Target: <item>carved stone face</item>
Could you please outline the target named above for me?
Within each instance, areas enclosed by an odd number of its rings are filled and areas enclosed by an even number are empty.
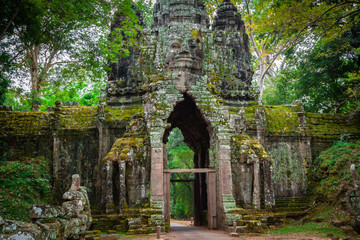
[[[166,64],[171,71],[178,70],[195,73],[200,73],[202,68],[203,54],[203,49],[201,41],[201,37],[197,36],[200,34],[193,35],[195,34],[191,34],[182,35],[174,33],[169,36],[169,50],[166,56]]]

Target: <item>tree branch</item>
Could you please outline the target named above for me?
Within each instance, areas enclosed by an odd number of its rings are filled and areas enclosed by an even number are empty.
[[[23,3],[23,0],[22,0],[16,9],[15,12],[9,20],[4,29],[1,33],[0,36],[0,41],[3,38],[7,30],[10,26],[11,24],[14,20],[17,15],[19,10]]]

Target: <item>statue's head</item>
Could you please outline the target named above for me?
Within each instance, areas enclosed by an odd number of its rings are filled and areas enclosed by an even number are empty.
[[[166,54],[165,67],[172,72],[181,71],[193,73],[200,73],[202,69],[203,55],[203,48],[202,41],[201,30],[197,29],[184,28],[177,32],[178,27],[173,29],[170,29],[170,33],[168,43],[168,48]]]

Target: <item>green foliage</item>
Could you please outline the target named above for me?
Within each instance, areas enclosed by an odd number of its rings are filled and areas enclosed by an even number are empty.
[[[32,204],[41,203],[49,199],[51,186],[49,182],[49,169],[47,161],[42,157],[29,159],[22,161],[7,162],[0,166],[0,214],[3,218],[25,221],[29,221],[29,210]]]
[[[0,12],[1,39],[0,46],[0,76],[10,76],[9,79],[13,79],[11,87],[20,86],[28,91],[32,89],[32,93],[25,93],[12,99],[7,100],[7,104],[13,104],[15,108],[25,110],[29,109],[36,110],[41,104],[47,106],[49,102],[55,102],[51,99],[43,99],[42,95],[50,96],[49,87],[45,93],[43,89],[50,85],[61,84],[60,90],[56,88],[57,94],[74,79],[82,81],[85,76],[92,86],[105,80],[108,60],[115,61],[119,57],[127,56],[133,47],[135,47],[138,39],[138,32],[142,28],[137,24],[138,18],[131,7],[133,2],[129,0],[112,0],[105,2],[93,0],[56,0],[52,1],[40,0],[16,0],[14,1],[2,1],[2,8]],[[113,19],[109,14],[116,11],[124,17],[121,28],[114,32],[116,39],[109,42],[109,27]],[[93,93],[80,91],[78,99],[83,105],[92,105],[97,103],[99,92],[99,88]],[[73,100],[71,94],[64,99],[65,93],[61,93],[58,100]],[[142,1],[138,6],[148,6]],[[11,92],[8,96],[15,95]]]
[[[129,55],[133,48],[139,47],[139,40],[138,32],[142,30],[142,26],[138,25],[139,17],[134,11],[133,8],[137,8],[133,4],[131,0],[123,0],[123,4],[118,6],[116,15],[119,16],[121,23],[121,28],[118,27],[113,29],[109,36],[103,36],[102,41],[100,46],[101,50],[104,55],[105,59],[111,62],[118,62],[118,59]],[[137,5],[141,6],[143,2],[141,2]]]
[[[357,32],[352,34],[346,32],[343,36],[331,41],[324,39],[320,41],[311,49],[300,50],[295,53],[289,52],[288,56],[289,62],[289,67],[280,72],[273,81],[274,87],[265,89],[263,100],[268,104],[288,104],[296,100],[303,100],[305,111],[316,112],[345,112],[353,111],[360,107],[359,88],[360,84],[358,75],[359,61],[360,57],[356,52],[356,47],[360,46],[360,32],[353,31]]]
[[[317,235],[323,237],[328,237],[327,233],[331,233],[335,236],[339,237],[343,237],[348,236],[342,230],[342,229],[334,227],[334,226],[327,222],[322,222],[318,223],[312,222],[304,224],[302,224],[298,222],[291,224],[283,228],[279,228],[275,230],[271,230],[269,233],[272,235],[287,234],[293,234],[300,233],[312,235]]]
[[[9,81],[4,75],[0,74],[0,105],[3,105],[5,101],[6,97],[6,93],[8,89],[9,85]]]
[[[296,153],[291,150],[289,146],[283,145],[278,147],[277,151],[273,151],[269,152],[269,154],[275,163],[273,171],[273,178],[274,182],[289,182],[289,186],[291,184],[290,182],[302,184],[301,188],[305,189],[306,180],[305,171],[302,167],[303,164],[298,162],[298,158]]]
[[[153,2],[150,0],[140,0],[135,2],[137,9],[141,14],[145,25],[146,27],[150,28],[152,23],[153,7],[152,8]]]
[[[5,164],[7,156],[7,143],[1,140],[0,141],[0,166],[4,164]]]
[[[193,162],[193,158],[194,154],[192,150],[184,143],[184,138],[179,129],[175,127],[172,131],[169,136],[167,145],[168,153],[168,169],[174,169],[179,168],[186,169],[194,167]],[[172,215],[178,218],[190,218],[193,214],[193,196],[192,182],[172,182],[171,185],[171,197],[170,210]],[[174,173],[170,176],[172,180],[185,180],[194,179],[194,174],[190,173],[182,173],[180,174]]]
[[[41,97],[36,97],[36,92],[26,92],[20,88],[15,89],[9,88],[6,94],[4,104],[13,106],[16,111],[28,111],[32,110],[32,106],[35,101],[37,105],[40,106],[40,110],[45,110],[49,107],[55,106],[55,101],[74,101],[78,102],[80,106],[96,106],[99,104],[101,88],[105,83],[102,81],[89,80],[89,76],[77,74],[74,79],[68,76],[68,80],[53,81],[50,83],[44,84]]]
[[[296,1],[268,0],[248,0],[244,2],[235,0],[236,5],[240,7],[250,37],[253,54],[257,57],[252,59],[255,70],[255,78],[258,82],[261,94],[264,84],[267,89],[265,100],[267,104],[279,103],[288,103],[298,99],[309,100],[309,104],[305,104],[305,108],[319,104],[314,111],[321,109],[328,111],[344,106],[333,106],[338,104],[349,105],[343,98],[340,102],[335,102],[339,100],[336,93],[340,92],[341,80],[335,84],[331,84],[338,76],[329,74],[332,79],[328,83],[323,81],[329,76],[315,70],[328,68],[334,72],[341,73],[343,65],[331,66],[330,59],[317,65],[310,63],[306,66],[299,66],[298,62],[307,63],[308,56],[298,56],[294,59],[294,63],[289,65],[286,53],[290,51],[297,52],[309,52],[320,41],[337,43],[343,36],[351,34],[354,41],[359,38],[356,34],[360,19],[359,16],[360,2],[326,1],[315,2],[311,0]],[[315,85],[312,91],[316,90],[319,97],[315,101],[316,94],[309,96],[309,91],[305,94],[299,90],[299,86],[294,86],[293,82],[298,81],[299,77],[292,78],[292,71],[306,71],[323,76],[318,83],[314,80]],[[277,80],[280,76],[276,77],[275,84],[273,79],[281,69],[287,71],[287,76],[283,74],[279,84]],[[349,50],[342,56],[345,58],[354,56],[355,51]],[[352,111],[357,106],[345,106],[341,111]],[[355,87],[358,97],[359,87],[352,86],[349,92]],[[353,50],[360,47],[352,45]],[[350,72],[342,71],[345,75]],[[285,85],[285,89],[280,88]],[[340,98],[344,96],[342,92]]]
[[[308,174],[309,178],[309,190],[314,195],[315,199],[321,202],[327,202],[331,204],[339,203],[349,189],[353,187],[352,178],[350,172],[350,165],[355,164],[359,173],[360,173],[360,140],[354,143],[350,142],[342,142],[340,141],[335,143],[332,147],[320,153],[319,157],[314,160]]]

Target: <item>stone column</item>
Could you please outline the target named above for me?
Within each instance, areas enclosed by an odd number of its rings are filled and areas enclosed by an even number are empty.
[[[126,186],[125,182],[126,170],[126,165],[125,161],[121,161],[117,164],[119,164],[119,179],[120,185],[119,202],[119,213],[122,214],[123,208],[126,201]]]
[[[232,179],[231,163],[230,140],[229,133],[230,129],[225,128],[222,133],[218,134],[219,141],[218,164],[218,177],[219,185],[218,189],[219,193],[218,194],[219,198],[218,205],[221,209],[218,209],[218,227],[224,230],[227,230],[228,226],[232,225],[233,221],[239,219],[241,216],[232,213],[236,208],[236,204],[235,200],[233,196]]]
[[[231,157],[230,152],[230,144],[221,144],[219,148],[219,170],[221,173],[222,190],[222,194],[229,195],[227,194],[232,194],[232,180],[231,175],[232,177],[231,169],[231,165],[230,161]]]
[[[107,214],[112,213],[114,212],[113,193],[113,183],[112,179],[113,173],[113,163],[109,161],[105,163],[106,179],[106,212]]]
[[[260,166],[259,159],[256,159],[254,163],[254,185],[253,183],[254,188],[253,193],[253,205],[255,209],[260,209],[261,204],[260,199]]]
[[[163,200],[163,150],[162,146],[160,147],[152,147],[151,150],[151,199],[154,200]]]
[[[158,209],[159,213],[152,215],[149,220],[150,226],[165,226],[164,205],[164,176],[163,172],[164,166],[163,145],[162,140],[163,138],[164,128],[159,126],[161,126],[161,123],[158,123],[158,125],[154,127],[152,125],[150,133],[151,149],[151,173],[150,177],[151,187],[151,196],[150,198],[151,208]]]
[[[275,205],[274,192],[272,180],[272,173],[270,159],[265,159],[263,165],[264,184],[264,194],[265,206],[266,208],[270,208]]]

